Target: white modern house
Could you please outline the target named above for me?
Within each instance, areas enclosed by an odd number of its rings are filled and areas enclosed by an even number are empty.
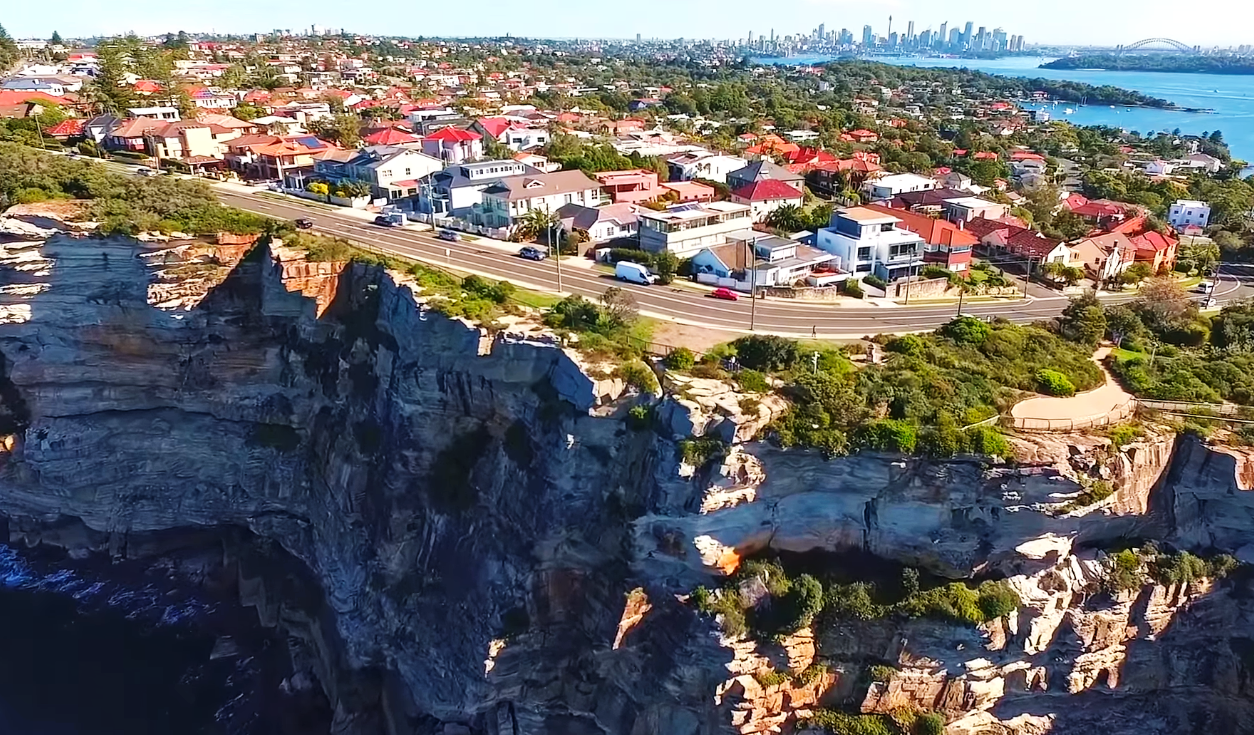
[[[1198,200],[1177,200],[1169,209],[1167,220],[1175,229],[1182,230],[1192,227],[1203,229],[1208,226],[1211,209],[1209,204]]]
[[[903,219],[867,208],[853,207],[834,213],[829,228],[819,229],[815,242],[819,249],[839,256],[838,267],[859,279],[870,272],[889,282],[914,273],[923,265],[925,244],[921,236],[902,227]]]
[[[686,181],[696,179],[704,179],[722,183],[726,182],[727,175],[746,166],[748,162],[742,158],[718,154],[705,150],[700,150],[680,154],[669,158],[667,162],[670,174],[669,179]]]
[[[691,203],[673,205],[662,211],[644,209],[638,210],[640,248],[650,252],[669,251],[680,257],[690,257],[704,248],[722,245],[735,233],[752,234],[751,208],[747,205],[730,202],[713,202],[705,204]]]
[[[905,173],[885,176],[867,182],[864,186],[864,190],[872,200],[889,199],[903,193],[933,190],[937,188],[937,183],[934,179],[914,174]]]
[[[433,212],[442,216],[467,217],[474,206],[482,203],[482,193],[486,188],[507,177],[544,172],[526,163],[513,160],[491,160],[473,163],[454,165],[433,174],[423,189],[420,202],[420,211]]]

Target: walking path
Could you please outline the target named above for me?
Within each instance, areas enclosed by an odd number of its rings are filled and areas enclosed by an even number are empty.
[[[1105,416],[1128,404],[1133,398],[1110,374],[1101,362],[1111,351],[1111,347],[1100,347],[1091,358],[1097,363],[1105,378],[1105,383],[1098,388],[1068,397],[1041,397],[1028,399],[1012,406],[1011,417],[1018,420],[1069,421],[1079,422]]]

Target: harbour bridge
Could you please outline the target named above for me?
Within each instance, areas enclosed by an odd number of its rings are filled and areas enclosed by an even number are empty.
[[[1148,38],[1126,45],[1121,45],[1117,47],[1116,51],[1119,55],[1125,52],[1153,46],[1164,46],[1179,52],[1197,52],[1198,48],[1173,39],[1165,38]]]

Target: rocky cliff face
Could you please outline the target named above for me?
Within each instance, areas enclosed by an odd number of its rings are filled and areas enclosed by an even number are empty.
[[[1087,547],[1122,536],[1153,537],[1234,550],[1246,544],[1245,454],[1155,439],[1116,454],[1100,439],[1024,442],[1022,467],[990,466],[974,458],[939,463],[867,455],[833,461],[753,443],[735,445],[726,458],[700,469],[681,464],[674,440],[689,432],[743,441],[779,407],[768,400],[746,416],[735,396],[695,383],[658,410],[662,432],[630,430],[621,383],[591,379],[575,356],[523,319],[491,331],[438,315],[411,286],[373,267],[305,262],[294,252],[264,248],[242,261],[240,248],[59,237],[0,245],[0,507],[11,541],[133,558],[152,552],[146,540],[161,532],[241,528],[300,562],[303,573],[241,572],[239,595],[293,637],[298,669],[319,682],[335,707],[335,733],[618,734],[754,732],[791,727],[810,707],[858,695],[855,668],[872,659],[898,662],[902,677],[871,688],[862,706],[875,712],[905,704],[945,711],[956,732],[1083,731],[1093,721],[1059,714],[1077,700],[1096,718],[1112,700],[1166,702],[1215,680],[1204,711],[1239,715],[1245,702],[1246,650],[1235,636],[1244,608],[1227,589],[1154,590],[1101,611],[1084,606],[1099,554]],[[676,597],[765,549],[786,552],[862,550],[953,577],[989,572],[1009,576],[1027,602],[1019,616],[985,632],[934,624],[825,631],[783,649],[723,640]],[[1100,507],[1060,517],[1056,505],[1079,490],[1078,476],[1106,477],[1119,491]],[[816,659],[831,663],[831,673],[798,687],[762,688],[751,676],[765,667],[799,668]],[[1198,641],[1218,630],[1229,638],[1208,648],[1229,663],[1201,684],[1186,683],[1199,664]]]

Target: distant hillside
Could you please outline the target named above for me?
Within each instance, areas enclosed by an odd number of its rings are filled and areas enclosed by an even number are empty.
[[[1123,55],[1107,54],[1092,54],[1062,58],[1043,64],[1039,68],[1062,69],[1100,69],[1116,71],[1136,71],[1243,75],[1254,74],[1254,57],[1209,56],[1180,54]]]

